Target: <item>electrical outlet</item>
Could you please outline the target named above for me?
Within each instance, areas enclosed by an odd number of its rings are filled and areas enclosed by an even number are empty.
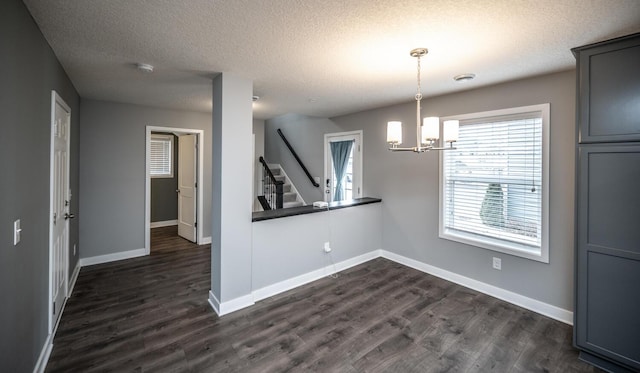
[[[323,248],[325,253],[330,253],[332,250],[330,246],[330,242],[328,241],[326,242],[324,242],[324,248]]]
[[[495,257],[493,257],[493,269],[500,270],[501,270],[501,258]]]

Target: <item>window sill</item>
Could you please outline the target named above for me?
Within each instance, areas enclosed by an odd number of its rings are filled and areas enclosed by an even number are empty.
[[[326,212],[327,208],[322,208],[314,207],[311,205],[297,207],[265,211],[253,212],[252,218],[252,222],[256,222],[261,221],[281,218],[299,215],[322,212]],[[329,205],[328,210],[333,210],[381,202],[382,200],[378,198],[365,197],[346,201],[330,202]]]
[[[445,239],[493,251],[511,255],[528,259],[544,263],[549,263],[548,250],[535,248],[515,243],[510,243],[489,237],[484,238],[474,235],[456,231],[448,231],[440,232],[439,237]]]

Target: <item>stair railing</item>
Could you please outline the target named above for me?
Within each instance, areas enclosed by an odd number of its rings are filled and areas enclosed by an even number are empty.
[[[262,156],[260,156],[259,161],[262,165],[262,181],[263,185],[262,190],[262,196],[258,197],[262,205],[263,209],[267,210],[274,209],[283,209],[283,204],[284,194],[283,189],[284,181],[277,180],[271,171],[268,165]]]
[[[284,142],[287,147],[299,164],[309,179],[311,183],[314,187],[318,187],[321,185],[315,181],[295,151],[282,132],[281,129],[277,129],[277,132]]]

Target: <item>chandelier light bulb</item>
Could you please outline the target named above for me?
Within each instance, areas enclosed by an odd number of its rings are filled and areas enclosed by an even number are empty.
[[[394,145],[402,144],[402,123],[399,121],[389,121],[387,127],[387,143]]]
[[[428,144],[438,139],[439,137],[439,117],[423,117],[422,136],[422,144]]]
[[[443,122],[444,141],[449,143],[453,142],[458,141],[459,133],[459,121],[457,120],[448,120]]]

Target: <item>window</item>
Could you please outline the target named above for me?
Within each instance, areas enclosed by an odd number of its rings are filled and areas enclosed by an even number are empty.
[[[440,159],[440,237],[484,248],[548,263],[548,148],[549,104],[462,115],[444,119],[456,119],[460,120],[459,141],[455,144],[456,150],[442,151]]]
[[[152,134],[150,142],[150,164],[149,168],[150,172],[150,177],[155,178],[173,178],[173,149],[174,135],[157,134]]]

